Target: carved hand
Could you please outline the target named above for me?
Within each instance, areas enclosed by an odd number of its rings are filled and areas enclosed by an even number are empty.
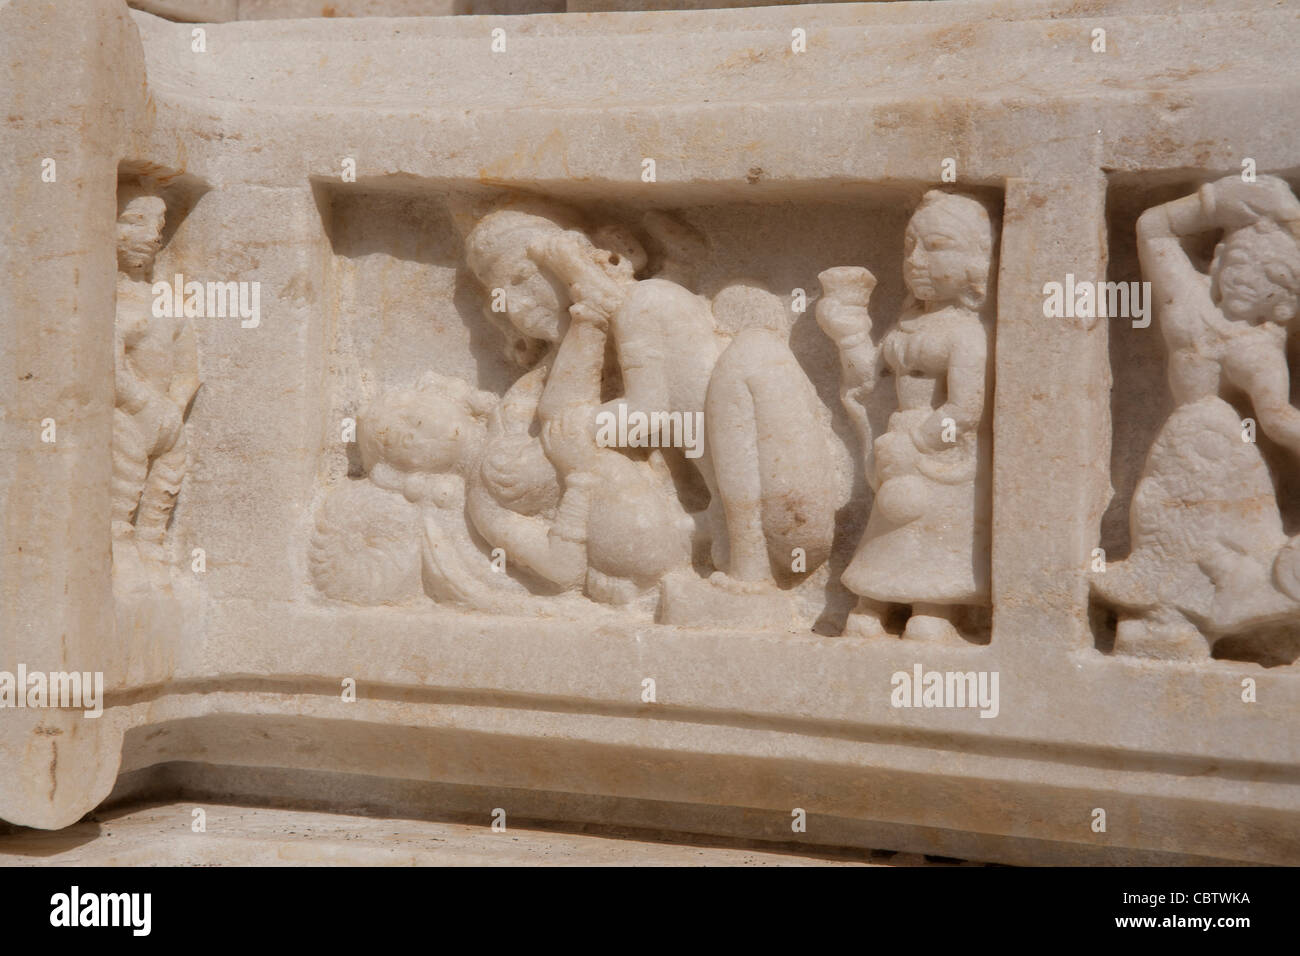
[[[573,302],[585,306],[607,318],[613,315],[621,303],[624,296],[623,287],[617,279],[619,272],[610,262],[610,253],[596,247],[583,237],[570,232],[543,236],[529,245],[528,254],[539,266],[549,271],[566,284]]]
[[[931,414],[918,426],[912,429],[911,436],[915,447],[920,451],[928,453],[941,451],[954,446],[943,441],[944,418],[948,417],[941,409]]]
[[[590,471],[597,458],[597,448],[592,430],[592,409],[584,404],[565,408],[544,423],[541,432],[542,443],[549,459],[562,474]]]
[[[1300,219],[1300,202],[1285,182],[1272,176],[1261,176],[1254,182],[1244,182],[1239,175],[1232,175],[1202,187],[1202,201],[1208,215],[1216,225],[1229,230],[1242,228],[1264,218],[1282,222]]]
[[[877,280],[869,270],[854,268],[850,276],[847,268],[827,270],[820,275],[824,292],[816,307],[815,314],[819,327],[839,346],[850,346],[869,339],[871,323],[866,304]]]
[[[578,302],[571,306],[569,310],[573,322],[589,324],[603,332],[608,330],[610,314],[592,306],[585,302]]]

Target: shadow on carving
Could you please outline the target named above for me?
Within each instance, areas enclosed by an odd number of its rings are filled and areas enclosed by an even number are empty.
[[[174,563],[168,534],[190,462],[185,428],[199,385],[199,366],[188,286],[183,297],[164,296],[166,308],[160,308],[154,279],[170,287],[174,279],[155,266],[181,223],[207,188],[201,181],[144,163],[123,163],[119,170],[117,240],[118,280],[114,328],[115,374],[112,462],[112,550],[115,586],[119,592],[169,590]]]
[[[427,598],[457,608],[519,614],[580,611],[583,600],[625,608],[677,625],[838,631],[872,617],[881,636],[987,643],[992,284],[998,231],[988,198],[917,189],[912,202],[738,204],[650,210],[616,202],[574,202],[474,188],[426,191],[404,182],[314,185],[333,256],[336,375],[334,415],[356,427],[327,457],[308,550],[310,579],[325,597],[357,604],[407,604]],[[844,261],[878,264],[882,287],[863,266],[824,269]],[[883,487],[893,510],[872,505]]]
[[[1114,389],[1113,501],[1103,519],[1101,543],[1108,562],[1092,578],[1094,596],[1115,615],[1113,634],[1100,613],[1092,615],[1099,649],[1140,656],[1179,660],[1232,659],[1273,666],[1294,662],[1300,654],[1300,588],[1296,584],[1295,534],[1300,528],[1300,420],[1293,377],[1300,298],[1300,201],[1284,178],[1262,175],[1252,182],[1236,174],[1219,179],[1182,177],[1151,183],[1114,175],[1108,199],[1111,282],[1148,282],[1155,316],[1148,327],[1115,318],[1110,328]]]

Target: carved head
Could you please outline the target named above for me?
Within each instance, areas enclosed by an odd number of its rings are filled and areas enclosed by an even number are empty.
[[[166,212],[165,201],[137,186],[124,186],[119,189],[118,204],[117,239],[118,268],[129,275],[148,277],[161,244]]]
[[[496,396],[475,389],[460,379],[429,372],[415,389],[399,389],[385,392],[367,406],[357,419],[357,440],[364,468],[379,485],[399,491],[405,475],[437,475],[461,473],[472,459],[484,435],[486,418],[497,401]]]
[[[994,238],[991,220],[985,207],[974,198],[931,189],[925,195],[920,206],[910,219],[905,234],[904,257],[904,278],[909,292],[918,301],[929,304],[959,304],[970,309],[980,308],[987,294],[992,261]]]
[[[489,294],[488,318],[507,336],[507,359],[522,365],[533,364],[547,343],[559,342],[568,321],[569,298],[564,285],[540,268],[527,253],[529,245],[544,234],[577,228],[578,216],[564,207],[539,200],[525,200],[513,202],[495,210],[478,221],[466,238],[467,264]],[[496,290],[504,292],[504,313],[491,311],[491,301],[500,294]]]
[[[1210,269],[1212,296],[1227,318],[1247,322],[1270,321],[1287,324],[1300,315],[1300,244],[1292,232],[1270,219],[1261,219],[1251,225],[1228,233],[1217,246]]]

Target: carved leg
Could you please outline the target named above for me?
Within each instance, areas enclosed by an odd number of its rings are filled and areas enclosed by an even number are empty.
[[[131,577],[139,564],[138,545],[134,538],[135,528],[133,523],[145,484],[148,470],[148,450],[144,434],[135,419],[121,408],[114,408],[113,420],[111,498],[111,527],[113,564],[119,580],[124,581]]]
[[[724,569],[730,565],[730,553],[723,500],[719,490],[712,460],[711,449],[706,449],[705,453],[694,462],[709,494],[708,504],[701,517],[708,540],[710,562],[715,569]]]
[[[843,636],[864,637],[880,637],[889,636],[884,624],[887,604],[865,597],[860,597],[857,605],[847,618],[843,632]]]
[[[725,514],[720,494],[713,488],[709,504],[705,512],[705,518],[710,534],[710,561],[715,569],[727,568],[730,563],[730,550],[727,532]]]
[[[770,559],[762,521],[762,479],[757,441],[757,424],[754,403],[748,384],[739,374],[716,374],[710,386],[706,411],[710,428],[710,447],[717,493],[725,519],[726,537],[725,544],[715,538],[714,557],[718,559],[721,548],[726,548],[726,562],[717,567],[732,578],[746,582],[773,583]],[[710,513],[717,514],[711,501]]]
[[[132,521],[139,504],[146,480],[148,460],[144,437],[134,419],[121,408],[115,408],[113,418],[112,474],[112,497],[111,510],[112,532],[114,539],[129,538],[134,532]]]
[[[958,609],[955,605],[918,604],[913,604],[912,613],[905,626],[903,638],[933,642],[962,643],[963,639],[953,623],[953,618]]]
[[[763,530],[759,502],[723,502],[728,516],[727,524],[729,531],[729,561],[728,574],[742,581],[767,583],[771,580],[771,568],[766,539]]]
[[[161,562],[164,557],[162,547],[163,538],[185,473],[187,460],[187,444],[183,428],[172,447],[152,461],[136,518],[136,539],[143,555]]]

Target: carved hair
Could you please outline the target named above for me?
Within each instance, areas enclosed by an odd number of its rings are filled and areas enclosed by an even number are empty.
[[[420,594],[420,548],[418,511],[410,503],[367,482],[348,480],[327,494],[318,512],[308,554],[309,575],[318,591],[331,598],[361,605],[401,604]]]
[[[525,196],[503,200],[490,212],[477,221],[465,237],[465,254],[468,267],[482,284],[486,285],[488,272],[495,263],[503,259],[526,259],[528,246],[539,233],[548,231],[581,230],[581,216],[573,209],[541,198]],[[505,353],[508,361],[530,367],[540,355],[545,344],[530,337],[514,326],[504,314],[486,310],[484,314],[506,339]]]
[[[473,422],[480,434],[485,430],[487,418],[498,402],[497,396],[474,388],[461,379],[428,372],[414,390],[399,389],[387,391],[368,404],[357,418],[357,441],[364,469],[370,474],[382,467],[405,473],[420,473],[428,470],[430,440],[418,431],[424,418],[412,416],[411,411],[422,407],[429,414],[441,415],[458,410]],[[465,468],[469,462],[457,461],[456,470]],[[465,441],[470,442],[481,436],[465,436]]]
[[[1221,269],[1228,266],[1245,265],[1261,273],[1268,281],[1294,298],[1300,299],[1300,242],[1291,231],[1269,218],[1261,218],[1250,225],[1230,232],[1216,247],[1211,268],[1216,298],[1219,293],[1218,276]]]
[[[465,238],[466,262],[476,276],[483,277],[493,263],[504,257],[526,258],[528,245],[539,232],[553,230],[582,230],[582,218],[575,210],[557,203],[534,197],[516,197],[503,202],[477,222]]]
[[[119,218],[129,209],[165,215],[166,209],[166,202],[153,191],[143,186],[136,184],[125,183],[118,186],[117,195],[117,205]]]
[[[994,227],[987,208],[978,200],[968,196],[935,189],[927,191],[912,218],[924,211],[937,212],[962,245],[978,256],[981,265],[976,265],[968,275],[968,288],[958,297],[962,304],[969,309],[978,310],[984,305],[988,295],[993,263]],[[906,315],[920,310],[920,306],[909,292],[904,309]]]
[[[621,225],[608,224],[598,228],[591,234],[590,241],[597,247],[618,256],[630,275],[641,274],[647,266],[648,255],[644,246],[631,230]]]

